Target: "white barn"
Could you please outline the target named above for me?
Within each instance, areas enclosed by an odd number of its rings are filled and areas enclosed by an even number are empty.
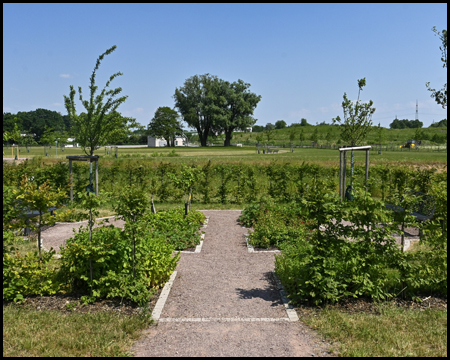
[[[161,138],[157,138],[150,136],[148,136],[148,147],[163,147],[167,146],[167,142],[165,139]],[[175,146],[185,146],[186,144],[186,142],[184,138],[180,137],[176,137],[175,140]]]

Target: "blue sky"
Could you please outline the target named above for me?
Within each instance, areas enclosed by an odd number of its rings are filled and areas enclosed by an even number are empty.
[[[283,119],[289,124],[305,118],[312,124],[327,122],[338,115],[343,116],[341,105],[344,92],[355,101],[358,94],[357,79],[365,77],[367,84],[360,96],[363,101],[373,100],[376,109],[372,122],[388,128],[394,118],[415,120],[416,99],[419,105],[419,119],[427,126],[447,117],[446,111],[431,98],[424,84],[429,80],[434,88],[440,89],[447,80],[447,74],[441,63],[440,40],[430,29],[435,25],[439,31],[447,27],[447,4],[3,4],[3,111],[14,113],[44,108],[65,114],[63,95],[69,95],[69,85],[81,86],[85,95],[89,94],[89,79],[99,55],[115,44],[117,50],[105,57],[97,73],[96,84],[101,90],[111,74],[119,71],[124,74],[112,82],[112,87],[122,87],[122,94],[130,96],[118,109],[124,116],[135,117],[140,124],[147,126],[159,106],[174,106],[173,93],[191,76],[209,73],[231,82],[240,79],[251,84],[250,91],[263,96],[254,113],[258,126]],[[78,101],[77,111],[84,109]]]

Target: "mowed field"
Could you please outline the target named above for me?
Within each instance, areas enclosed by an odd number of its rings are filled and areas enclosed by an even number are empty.
[[[259,155],[255,146],[231,147],[224,147],[214,146],[212,147],[187,147],[165,148],[131,147],[118,149],[118,158],[139,158],[157,162],[164,161],[176,163],[196,163],[201,164],[210,160],[214,162],[247,163],[265,164],[273,161],[288,162],[306,162],[329,166],[339,165],[339,151],[335,149],[305,148],[295,148],[293,153],[289,148],[279,148],[278,154],[262,154],[262,147]],[[383,149],[379,155],[378,149],[371,149],[369,159],[370,165],[389,164],[415,165],[428,167],[432,166],[440,168],[447,166],[447,150],[443,147],[440,151],[421,151],[405,149],[392,151]],[[65,161],[67,155],[85,155],[81,148],[66,148],[64,152],[59,148],[56,155],[56,150],[53,146],[48,152],[48,158],[44,154],[44,147],[32,147],[28,153],[23,147],[19,155],[19,161],[25,158],[42,157],[45,162],[51,162]],[[115,161],[114,152],[107,154],[104,147],[96,150],[95,154],[100,156],[101,161]],[[365,151],[354,151],[356,164],[365,162]],[[11,148],[4,148],[4,159],[12,160]]]

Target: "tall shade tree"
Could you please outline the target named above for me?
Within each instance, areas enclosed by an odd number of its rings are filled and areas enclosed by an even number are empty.
[[[447,82],[441,90],[436,90],[430,87],[430,82],[427,82],[426,85],[427,89],[431,92],[431,97],[435,99],[435,101],[445,109],[447,105]],[[441,51],[441,60],[443,63],[443,68],[447,67],[447,29],[442,30],[442,33],[436,30],[436,27],[433,27],[432,30],[436,36],[438,36],[442,43],[442,46],[439,47]]]
[[[219,105],[221,108],[221,116],[217,118],[213,126],[216,133],[224,133],[225,135],[224,146],[230,146],[231,144],[232,134],[235,129],[243,130],[244,131],[256,123],[256,119],[252,117],[254,110],[261,99],[261,96],[249,91],[250,84],[239,79],[238,81],[231,83],[219,79],[219,98],[223,102]]]
[[[369,132],[370,132],[372,123],[371,116],[375,111],[372,100],[366,103],[362,103],[359,98],[364,86],[366,86],[366,79],[365,78],[358,80],[358,88],[359,86],[358,98],[355,104],[353,105],[352,101],[347,98],[347,95],[344,91],[342,106],[344,113],[344,118],[343,120],[338,116],[332,119],[333,124],[340,124],[340,136],[343,141],[352,147],[356,146],[364,140]]]
[[[110,84],[117,76],[124,75],[120,72],[113,74],[107,82],[100,94],[96,95],[98,87],[95,84],[95,76],[101,62],[105,56],[110,54],[116,49],[115,45],[98,57],[95,67],[90,78],[90,95],[89,100],[83,100],[81,87],[78,87],[79,99],[86,110],[86,116],[81,116],[77,115],[75,103],[75,97],[76,91],[72,84],[70,87],[70,93],[69,97],[64,95],[65,106],[70,117],[74,124],[76,136],[76,140],[87,155],[93,155],[94,151],[100,147],[107,144],[113,136],[123,128],[123,118],[118,116],[108,116],[115,112],[120,105],[127,99],[127,96],[117,97],[121,92],[122,88],[109,89]]]
[[[167,141],[167,145],[174,147],[175,145],[175,136],[183,134],[181,124],[179,120],[179,115],[177,111],[166,106],[164,107],[159,107],[156,111],[154,116],[148,126],[148,134],[156,138],[163,138]]]
[[[197,130],[201,146],[207,146],[207,139],[212,133],[216,121],[223,116],[223,107],[222,109],[223,99],[219,98],[220,85],[218,77],[208,74],[202,75],[195,75],[187,79],[182,87],[176,88],[174,96],[175,106],[188,126]]]

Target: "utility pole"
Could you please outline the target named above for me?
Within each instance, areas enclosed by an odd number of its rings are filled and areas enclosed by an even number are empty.
[[[415,120],[416,120],[420,119],[418,117],[418,100],[416,100],[416,107]]]

